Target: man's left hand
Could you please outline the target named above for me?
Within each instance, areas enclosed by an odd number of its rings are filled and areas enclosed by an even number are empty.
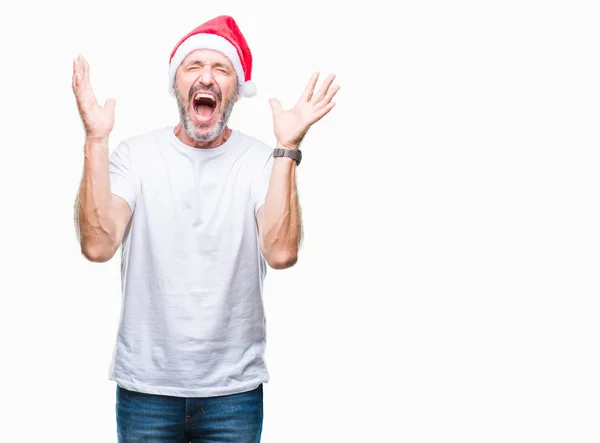
[[[316,94],[314,91],[319,75],[317,71],[312,76],[302,95],[293,108],[288,110],[284,110],[279,100],[273,98],[269,100],[273,113],[274,132],[279,146],[288,149],[297,150],[303,138],[311,126],[325,116],[336,105],[332,100],[339,89],[339,85],[331,86],[336,74],[330,74],[325,80]]]

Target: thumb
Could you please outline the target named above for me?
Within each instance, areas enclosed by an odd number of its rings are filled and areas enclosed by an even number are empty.
[[[114,112],[116,101],[113,99],[108,99],[105,103],[104,108],[107,109],[108,109]]]
[[[282,106],[278,99],[272,98],[269,101],[270,104],[272,109],[273,113],[274,116],[282,112],[283,110]]]

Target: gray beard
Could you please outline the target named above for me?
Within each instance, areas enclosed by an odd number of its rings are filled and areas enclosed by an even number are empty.
[[[232,97],[224,103],[225,106],[223,114],[222,114],[212,130],[208,133],[204,135],[199,134],[194,128],[191,116],[188,114],[179,90],[175,87],[175,92],[182,126],[189,137],[198,142],[208,142],[214,140],[224,130],[234,106],[235,102],[233,99],[236,96],[237,88]]]

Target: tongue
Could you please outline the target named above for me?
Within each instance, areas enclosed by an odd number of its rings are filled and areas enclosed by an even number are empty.
[[[200,104],[195,107],[196,112],[199,116],[203,118],[207,118],[211,116],[213,112],[213,107],[208,105],[207,105]]]

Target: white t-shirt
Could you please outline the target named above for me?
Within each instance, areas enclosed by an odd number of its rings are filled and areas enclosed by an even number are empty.
[[[266,323],[262,301],[263,281],[268,268],[260,250],[255,215],[265,199],[273,164],[272,147],[236,130],[222,146],[210,149],[197,149],[184,144],[174,134],[173,127],[169,126],[125,140],[110,154],[110,180],[112,193],[124,198],[133,210],[132,220],[124,235],[122,246],[122,301],[120,321],[108,378],[129,390],[163,395],[197,397],[223,395],[248,391],[269,380],[269,376],[265,362]]]

